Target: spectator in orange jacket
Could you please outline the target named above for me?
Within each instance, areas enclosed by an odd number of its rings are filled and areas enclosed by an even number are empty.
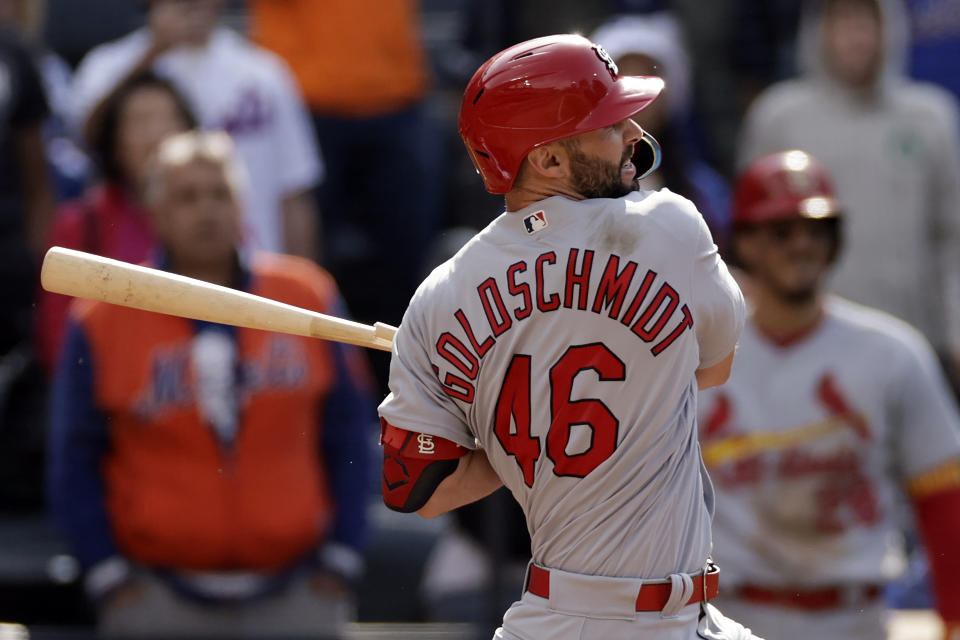
[[[350,588],[360,576],[366,531],[365,510],[369,472],[367,446],[374,421],[364,354],[342,344],[199,322],[81,300],[75,304],[54,387],[49,482],[53,512],[87,571],[86,586],[97,605],[100,630],[106,635],[133,637],[146,635],[210,637],[305,635],[330,633],[351,616]],[[147,180],[146,200],[163,253],[154,264],[170,271],[330,314],[343,314],[335,283],[328,274],[306,259],[261,254],[248,261],[238,250],[241,228],[230,139],[224,134],[189,132],[163,141]]]

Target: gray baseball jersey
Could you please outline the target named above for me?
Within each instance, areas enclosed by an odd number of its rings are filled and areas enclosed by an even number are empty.
[[[717,515],[714,523],[715,557],[723,568],[725,584],[748,583],[774,587],[881,583],[893,577],[902,566],[896,506],[902,499],[901,488],[911,479],[960,454],[960,420],[931,348],[917,331],[889,315],[833,297],[827,301],[825,316],[813,332],[791,345],[777,345],[748,323],[741,339],[731,376],[724,386],[702,392],[700,402],[703,455],[717,489]]]
[[[390,394],[380,407],[380,415],[397,427],[446,438],[470,448],[483,447],[493,467],[525,511],[532,542],[533,560],[545,566],[594,575],[650,577],[701,570],[710,549],[711,489],[702,469],[696,431],[696,369],[720,363],[734,348],[744,320],[743,296],[719,256],[701,215],[690,202],[665,190],[634,193],[622,198],[573,201],[555,195],[521,211],[503,213],[422,283],[411,301],[395,340],[390,372]]]

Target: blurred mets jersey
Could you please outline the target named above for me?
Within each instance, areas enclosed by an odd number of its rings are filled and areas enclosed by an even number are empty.
[[[829,298],[824,317],[813,331],[794,343],[778,346],[747,322],[729,380],[724,386],[701,392],[700,415],[703,455],[717,491],[717,514],[714,523],[714,557],[723,568],[725,582],[781,586],[815,586],[885,582],[903,568],[897,533],[904,490],[911,480],[960,454],[960,421],[932,350],[918,332],[892,316],[837,298]]]
[[[175,47],[158,56],[152,70],[173,82],[190,103],[204,128],[225,131],[231,135],[245,174],[240,182],[247,244],[254,249],[277,252],[284,249],[282,200],[287,197],[310,190],[322,179],[324,170],[315,141],[313,128],[289,68],[278,56],[247,41],[226,27],[217,27],[203,47]],[[115,41],[98,45],[89,52],[78,67],[71,94],[72,118],[78,131],[99,102],[109,95],[151,47],[152,39],[148,29],[143,27]]]
[[[396,427],[446,438],[469,448],[483,447],[494,469],[524,509],[531,536],[533,560],[545,566],[594,575],[659,578],[678,571],[699,571],[710,550],[711,489],[701,465],[696,429],[696,369],[720,363],[733,350],[744,320],[743,296],[718,255],[703,219],[691,202],[665,191],[633,193],[623,198],[573,201],[555,195],[519,211],[502,214],[424,281],[412,299],[395,340],[390,373],[390,394],[380,407],[381,416]]]

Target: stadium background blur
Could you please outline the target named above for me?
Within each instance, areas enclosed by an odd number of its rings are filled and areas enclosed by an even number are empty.
[[[689,106],[679,114],[672,150],[711,168],[719,181],[728,184],[735,174],[739,130],[750,103],[764,88],[797,74],[795,43],[801,18],[802,0],[449,0],[381,0],[414,8],[427,79],[415,101],[419,101],[416,134],[427,149],[414,167],[420,174],[403,178],[406,185],[378,207],[351,198],[359,189],[354,176],[359,167],[375,181],[390,173],[412,152],[403,138],[354,148],[340,140],[324,144],[324,125],[356,119],[358,126],[393,127],[368,113],[325,113],[309,103],[327,176],[314,195],[324,223],[314,258],[334,274],[355,319],[398,323],[414,284],[502,209],[502,200],[483,191],[456,132],[456,114],[463,87],[477,66],[491,54],[522,39],[562,32],[590,33],[618,15],[672,12],[684,37],[690,72]],[[370,477],[367,491],[372,538],[366,553],[367,571],[357,590],[359,624],[349,627],[345,637],[488,637],[506,604],[515,599],[528,551],[521,516],[510,498],[500,493],[451,517],[428,521],[388,512],[379,502],[379,473]],[[1,336],[5,353],[0,355],[0,623],[24,624],[35,638],[92,638],[94,614],[83,593],[81,570],[49,520],[43,496],[48,384],[32,350],[33,337]],[[51,116],[44,121],[42,150],[49,170],[46,207],[78,198],[98,176],[79,130],[70,123],[72,72],[90,49],[143,26],[148,3],[131,0],[2,0],[4,29],[17,29],[42,71]],[[955,93],[960,91],[960,0],[909,0],[906,28],[913,36],[909,72],[914,78],[936,82]],[[377,234],[380,217],[424,215],[396,256]],[[891,589],[892,600],[921,609],[929,606],[920,558],[907,577]],[[256,13],[244,0],[230,0],[222,6],[221,24],[257,39]],[[22,256],[38,257],[37,241],[21,238],[21,246],[0,255],[0,277],[25,277]],[[369,286],[369,277],[402,260],[402,270],[387,291]],[[370,359],[383,397],[388,356],[370,352]],[[342,52],[340,72],[350,74],[353,57],[362,65],[363,47]],[[5,202],[2,219],[27,216],[27,205]],[[337,18],[364,25],[358,10],[338,12]],[[726,211],[711,222],[718,239],[723,237]],[[377,429],[371,424],[368,445],[377,456]],[[0,626],[0,639],[19,632],[15,628]],[[445,568],[460,575],[444,579]],[[380,235],[396,241],[389,228]],[[17,324],[6,318],[0,329]],[[192,0],[154,0],[186,4]]]

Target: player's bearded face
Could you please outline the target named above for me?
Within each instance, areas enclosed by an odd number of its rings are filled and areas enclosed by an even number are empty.
[[[573,176],[571,181],[574,189],[585,198],[618,198],[639,189],[639,183],[636,177],[636,171],[630,181],[624,182],[621,170],[626,163],[630,161],[633,154],[633,145],[628,145],[624,150],[620,162],[616,164],[602,158],[589,156],[585,153],[575,144],[566,146]]]

